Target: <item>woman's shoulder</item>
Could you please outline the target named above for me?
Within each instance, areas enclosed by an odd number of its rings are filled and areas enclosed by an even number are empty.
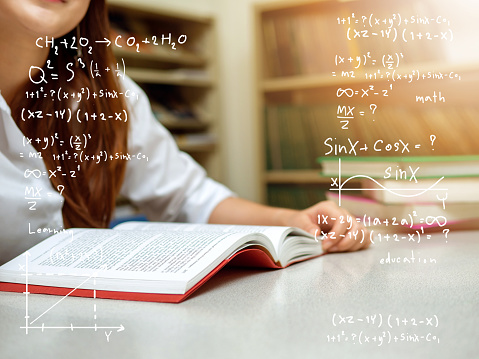
[[[142,88],[129,77],[125,76],[124,78],[120,78],[119,82],[121,91],[125,99],[125,103],[127,107],[126,110],[128,114],[129,121],[133,130],[139,126],[143,128],[147,125],[146,124],[151,122],[153,116],[149,99],[147,95]]]
[[[140,144],[141,143],[156,136],[157,139],[168,137],[169,133],[156,119],[152,110],[149,98],[142,88],[129,77],[125,76],[124,78],[119,78],[120,90],[125,98],[126,110],[128,114],[128,123],[130,124],[129,143],[132,145],[136,143]]]

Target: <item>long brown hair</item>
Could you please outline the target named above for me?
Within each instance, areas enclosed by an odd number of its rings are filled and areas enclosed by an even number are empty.
[[[37,91],[39,86],[29,82],[12,103],[12,113],[17,125],[27,138],[50,138],[57,135],[57,140],[44,149],[44,144],[32,141],[32,145],[42,154],[47,169],[52,170],[60,169],[56,176],[51,176],[50,180],[54,188],[61,190],[65,200],[62,211],[65,227],[106,227],[109,223],[123,179],[126,165],[125,161],[110,159],[109,156],[127,152],[128,122],[115,119],[115,113],[123,113],[126,104],[123,98],[92,98],[86,99],[86,92],[81,101],[77,103],[78,98],[62,100],[24,98],[26,91]],[[109,26],[105,0],[92,0],[85,16],[77,28],[59,39],[55,39],[55,43],[60,44],[64,38],[70,45],[78,35],[89,40],[92,51],[87,47],[83,49],[82,61],[87,67],[71,65],[80,63],[75,57],[77,51],[58,45],[58,53],[53,47],[43,70],[46,74],[58,73],[58,80],[49,80],[47,84],[42,83],[43,90],[42,94],[56,93],[61,88],[63,93],[78,93],[88,88],[91,94],[105,90],[121,92],[117,77],[113,70],[116,66],[112,50],[104,44],[96,44],[94,40],[102,40],[109,37]],[[63,109],[79,110],[81,123],[74,117],[69,121],[51,116],[44,116],[40,119],[22,121],[21,114],[23,108],[52,114]],[[82,144],[87,140],[87,145],[81,148],[84,161],[80,162],[80,151],[67,145],[76,140],[76,136],[81,136]],[[102,70],[109,67],[111,71],[101,71],[101,77],[93,78],[88,68],[92,64]],[[102,156],[100,161],[84,160],[95,155]],[[70,70],[74,71],[73,81],[67,81],[71,76]],[[97,114],[98,118],[94,121],[91,114]]]

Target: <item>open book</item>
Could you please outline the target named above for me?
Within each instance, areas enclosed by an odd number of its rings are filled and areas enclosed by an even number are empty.
[[[166,302],[179,302],[183,300],[233,258],[235,262],[253,266],[273,268],[281,268],[293,263],[317,256],[322,253],[321,244],[313,236],[302,230],[288,227],[242,226],[234,225],[210,225],[167,223],[129,222],[118,225],[113,229],[72,229],[52,236],[0,267],[0,291],[8,291],[65,295],[118,299]]]

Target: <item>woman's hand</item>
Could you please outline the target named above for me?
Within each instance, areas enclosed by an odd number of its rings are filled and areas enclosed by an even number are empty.
[[[356,221],[356,217],[351,214],[331,201],[322,201],[313,206],[301,211],[293,211],[289,212],[289,218],[285,212],[283,220],[285,225],[301,228],[319,238],[323,234],[327,234],[322,241],[323,250],[330,252],[354,251],[368,247],[370,243],[369,236],[369,231]]]
[[[322,242],[323,250],[330,252],[353,251],[369,247],[369,231],[357,222],[355,217],[331,201],[324,201],[304,210],[295,210],[266,206],[235,197],[230,197],[219,203],[210,216],[209,223],[216,223],[283,226],[298,227],[314,235],[318,238],[327,233]]]

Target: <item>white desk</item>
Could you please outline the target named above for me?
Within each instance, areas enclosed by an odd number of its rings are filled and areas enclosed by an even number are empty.
[[[164,304],[67,297],[36,323],[54,326],[94,326],[94,304],[96,304],[97,326],[125,326],[124,332],[112,332],[107,343],[105,330],[79,329],[72,331],[68,329],[31,330],[28,335],[19,327],[24,325],[25,299],[22,294],[0,293],[0,358],[281,358],[479,358],[479,232],[449,233],[447,245],[443,233],[418,245],[404,242],[378,244],[364,252],[328,255],[278,271],[234,269],[223,270],[188,300],[180,304]],[[408,264],[380,265],[379,259],[387,256],[389,250],[394,256],[411,257],[411,250],[419,257],[437,259],[435,264]],[[60,298],[55,296],[31,295],[29,299],[30,316],[39,315]],[[389,333],[399,337],[401,333],[416,334],[421,340],[387,344]],[[394,325],[397,318],[410,320],[405,326],[389,328],[386,323],[389,314]],[[353,324],[342,324],[340,316],[352,316]],[[328,342],[327,335],[341,337],[341,343]],[[420,338],[429,334],[439,338],[439,343]],[[376,328],[367,322],[370,315],[376,315]],[[383,336],[384,343],[373,342],[373,336]],[[383,325],[378,328],[379,313],[383,318]],[[418,325],[412,325],[413,317]],[[336,326],[332,322],[334,313]]]

